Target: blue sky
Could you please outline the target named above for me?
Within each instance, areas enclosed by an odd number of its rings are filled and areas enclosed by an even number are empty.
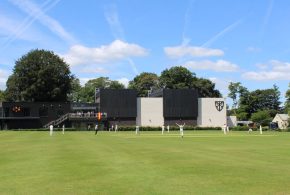
[[[158,0],[74,0],[0,0],[0,89],[5,89],[5,83],[13,68],[16,60],[29,51],[36,48],[50,50],[61,56],[70,65],[72,73],[84,83],[89,79],[105,76],[126,83],[141,72],[153,72],[159,75],[162,70],[178,65],[186,67],[200,77],[208,78],[215,82],[218,89],[226,96],[229,82],[240,82],[250,90],[270,88],[275,84],[279,87],[283,98],[290,79],[290,22],[290,3],[286,0],[239,0],[235,1],[227,0],[182,0],[178,1]]]

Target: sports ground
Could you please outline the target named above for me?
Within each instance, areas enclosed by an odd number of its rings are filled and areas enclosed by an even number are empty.
[[[49,132],[23,131],[0,131],[0,194],[146,194],[290,194],[290,133],[272,132],[265,132],[261,135],[256,132],[249,134],[245,132],[231,132],[226,136],[220,131],[185,131],[185,137],[180,139],[178,131],[172,131],[163,135],[159,132],[140,132],[140,135],[135,135],[135,132],[100,132],[96,137],[93,132],[65,132],[64,136],[61,132],[56,132],[50,137]]]

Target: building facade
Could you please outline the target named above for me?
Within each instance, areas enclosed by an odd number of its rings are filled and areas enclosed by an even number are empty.
[[[198,94],[196,90],[192,89],[163,89],[152,92],[147,98],[137,97],[137,91],[130,89],[97,89],[95,96],[96,103],[48,102],[2,102],[0,105],[0,129],[21,129],[46,128],[50,125],[72,127],[78,129],[92,129],[97,122],[102,129],[109,129],[113,126],[144,126],[157,127],[171,125],[176,125],[176,123],[184,123],[191,126],[212,127],[220,127],[227,123],[225,98],[198,98]],[[99,120],[97,114],[98,112],[102,116]]]
[[[199,98],[198,101],[198,116],[197,125],[201,127],[221,127],[227,124],[226,107],[226,103],[225,98]]]
[[[0,107],[0,129],[26,129],[47,128],[51,124],[55,126],[60,126],[64,125],[68,127],[86,128],[90,124],[94,125],[96,118],[95,113],[97,113],[96,104],[73,103],[67,102],[1,102]]]
[[[276,114],[273,120],[271,121],[277,124],[279,129],[287,129],[287,128],[289,125],[289,115],[287,114]]]

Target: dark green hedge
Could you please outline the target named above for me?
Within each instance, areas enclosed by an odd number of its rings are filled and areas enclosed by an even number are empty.
[[[231,127],[230,130],[235,131],[248,131],[250,127],[246,126],[237,126],[235,127]],[[259,127],[252,127],[252,130],[255,131],[259,131]],[[262,127],[263,132],[264,131],[268,131],[269,129],[269,127]]]
[[[8,129],[8,131],[49,131],[49,129],[47,128],[41,128],[37,129]],[[80,131],[74,128],[66,128],[65,131]],[[62,128],[54,128],[54,131],[62,131]]]
[[[219,127],[202,127],[190,126],[186,126],[185,125],[184,130],[221,130],[221,128]],[[163,129],[160,127],[155,127],[141,126],[140,128],[139,126],[139,131],[160,131]],[[117,128],[119,129],[117,130],[122,131],[134,131],[136,130],[136,126],[121,126]],[[173,130],[179,130],[179,127],[175,126],[170,126],[170,131]],[[165,126],[165,131],[167,131],[166,127]]]

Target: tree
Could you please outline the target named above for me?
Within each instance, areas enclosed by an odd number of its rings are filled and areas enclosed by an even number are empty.
[[[238,107],[236,110],[237,116],[241,115],[240,113],[244,113],[242,115],[244,117],[246,112],[249,119],[250,117],[251,119],[251,115],[261,110],[266,110],[271,117],[273,117],[279,112],[281,108],[280,107],[281,102],[279,101],[280,97],[280,93],[278,87],[274,85],[273,88],[261,90],[260,89],[249,92],[245,87],[239,86],[238,92],[239,96]],[[237,91],[235,89],[231,91],[233,92]],[[235,93],[230,93],[231,95]]]
[[[176,66],[169,69],[164,69],[166,70],[162,71],[160,78],[160,86],[168,89],[177,89],[192,88],[195,75],[196,74],[189,71],[189,70],[181,66]]]
[[[169,69],[164,70],[161,74],[160,79],[160,86],[165,88],[174,89],[194,88],[195,89],[199,92],[199,96],[202,97],[221,97],[221,93],[217,90],[215,88],[215,84],[211,81],[207,79],[201,78],[196,77],[195,73],[190,72],[189,70],[185,68],[180,66],[176,66]]]
[[[258,90],[260,89],[250,92],[247,104],[248,104],[249,108],[249,110],[248,110],[250,114],[257,112],[259,110],[272,110],[272,115],[274,115],[280,111],[280,106],[281,102],[279,101],[280,95],[280,93],[277,87],[274,85],[272,89]]]
[[[228,97],[232,99],[233,101],[232,108],[235,109],[237,108],[238,102],[238,97],[239,91],[241,84],[240,82],[235,83],[231,82],[230,83],[228,87],[229,92]]]
[[[159,79],[157,75],[153,73],[144,72],[136,76],[133,80],[129,82],[129,88],[132,89],[136,89],[138,93],[138,96],[142,97],[146,97],[148,95],[148,91],[155,88],[158,88],[159,83]]]
[[[80,102],[81,98],[81,90],[82,88],[80,84],[80,80],[78,78],[74,78],[71,83],[72,89],[70,94],[69,95],[69,101],[74,102]]]
[[[16,80],[15,75],[12,74],[8,79],[6,83],[7,88],[6,89],[4,93],[5,95],[5,100],[8,101],[16,101],[21,99],[20,95],[20,91],[16,83]]]
[[[238,109],[237,108],[236,115],[239,121],[240,120],[245,121],[249,119],[250,117],[250,115],[248,111],[249,109],[247,105],[241,105]]]
[[[36,49],[29,52],[16,61],[13,73],[8,79],[7,84],[6,95],[8,100],[13,101],[68,101],[68,94],[72,91],[71,82],[73,78],[70,72],[69,65],[65,63],[62,59],[51,51],[41,50]]]
[[[122,84],[117,81],[108,80],[110,79],[107,77],[100,77],[95,79],[89,80],[81,90],[80,93],[80,101],[83,102],[94,102],[95,93],[95,89],[98,88],[118,89],[123,89],[125,88],[123,84]]]
[[[260,110],[252,114],[251,119],[254,122],[259,123],[264,126],[270,125],[269,124],[271,121],[271,117],[269,113],[269,111],[265,110]]]
[[[109,86],[110,89],[124,89],[125,88],[124,84],[121,83],[117,81],[111,81],[110,85]]]
[[[287,112],[289,116],[290,114],[290,82],[288,86],[289,88],[286,93],[285,97],[286,99],[285,106],[286,114]],[[290,126],[290,123],[289,124]]]
[[[230,83],[228,87],[229,92],[228,97],[229,97],[233,100],[232,109],[235,114],[236,114],[236,110],[240,102],[240,98],[245,101],[247,100],[248,94],[248,90],[244,87],[242,86],[240,82],[235,83],[231,82]]]
[[[0,90],[0,102],[1,102],[5,100],[4,95],[4,91]]]
[[[200,97],[220,97],[222,96],[219,90],[215,89],[215,84],[211,81],[208,79],[194,77],[192,85],[192,87],[198,90],[199,96]]]

